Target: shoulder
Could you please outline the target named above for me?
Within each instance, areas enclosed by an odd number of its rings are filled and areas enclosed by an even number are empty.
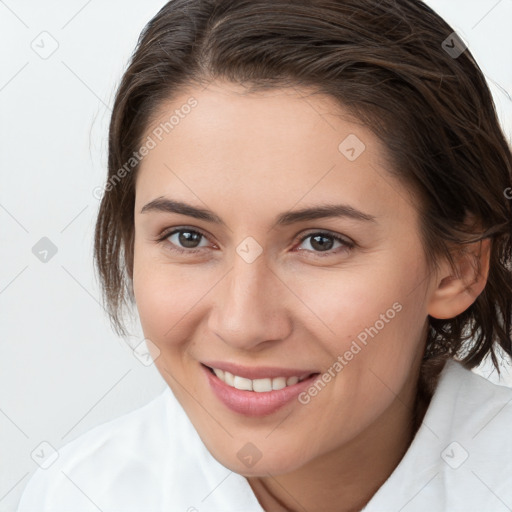
[[[472,430],[475,437],[486,428],[491,432],[498,432],[510,427],[512,419],[512,387],[496,384],[476,373],[465,368],[459,362],[451,362],[445,373],[443,385],[438,394],[448,398],[453,407],[452,416],[460,428]],[[436,407],[444,409],[439,402]]]
[[[435,442],[440,450],[443,471],[459,464],[451,460],[452,453],[459,454],[460,467],[470,468],[474,471],[486,467],[499,478],[502,473],[498,470],[498,461],[502,462],[502,468],[507,467],[509,471],[509,479],[512,472],[512,438],[509,433],[512,422],[512,388],[494,383],[471,370],[466,369],[461,363],[450,360],[443,372],[439,383],[420,430],[417,435],[417,441],[426,446]],[[493,464],[488,466],[489,458],[494,458]]]
[[[133,485],[148,485],[145,480],[158,473],[163,462],[159,456],[163,450],[172,453],[172,432],[168,432],[169,416],[172,412],[175,398],[167,387],[163,392],[143,406],[94,428],[60,448],[54,456],[55,460],[37,469],[26,486],[17,511],[49,510],[56,511],[65,510],[72,506],[74,511],[98,510],[99,504],[112,491],[112,487],[121,480],[126,481],[121,475],[133,474]]]
[[[512,388],[496,384],[466,368],[456,361],[449,361],[442,372],[436,389],[420,427],[406,453],[394,471],[368,504],[364,512],[379,512],[383,510],[401,510],[405,512],[465,512],[469,510],[490,510],[494,512],[511,510],[512,500],[510,485],[512,474],[512,439],[510,432],[512,421]]]
[[[512,506],[512,497],[510,486],[512,475],[512,439],[510,432],[512,421],[512,388],[494,383],[472,371],[465,368],[458,362],[451,362],[446,372],[426,427],[432,428],[433,433],[439,436],[435,441],[424,430],[422,439],[425,450],[434,447],[434,459],[431,466],[437,473],[432,483],[432,491],[443,497],[444,510],[462,511],[471,509],[500,511],[511,509],[506,506]]]

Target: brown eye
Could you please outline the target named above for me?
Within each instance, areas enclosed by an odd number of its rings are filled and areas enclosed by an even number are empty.
[[[311,242],[310,240],[310,245],[316,250],[321,251],[325,251],[329,250],[333,247],[334,243],[333,237],[327,237],[323,235],[319,234],[310,236]]]
[[[181,246],[188,248],[196,248],[202,237],[203,236],[199,233],[191,231],[185,231],[181,230],[183,231],[178,232],[178,241]]]
[[[195,230],[184,228],[174,230],[163,237],[163,241],[168,241],[172,249],[181,252],[195,252],[195,249],[200,249],[208,246],[208,241],[203,234]]]
[[[336,249],[348,250],[354,247],[354,243],[350,242],[350,241],[330,233],[322,232],[317,232],[313,233],[309,233],[300,239],[301,245],[308,240],[306,247],[298,250],[306,250],[310,252],[323,253],[330,252],[333,248]],[[339,251],[333,250],[333,255]]]

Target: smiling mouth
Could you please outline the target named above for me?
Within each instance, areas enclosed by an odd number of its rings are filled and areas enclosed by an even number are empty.
[[[206,368],[220,380],[230,387],[243,391],[252,391],[258,393],[262,393],[279,390],[292,386],[315,375],[319,373],[309,373],[298,376],[293,376],[287,377],[281,376],[270,378],[251,379],[235,375],[227,371],[206,366]]]

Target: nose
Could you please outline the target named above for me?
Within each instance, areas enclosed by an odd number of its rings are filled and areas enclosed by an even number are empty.
[[[289,337],[292,327],[292,323],[288,306],[290,299],[290,292],[272,269],[268,265],[263,252],[252,264],[235,254],[232,268],[215,288],[215,292],[212,296],[214,306],[211,310],[208,323],[209,329],[227,344],[234,348],[249,350],[258,350]]]

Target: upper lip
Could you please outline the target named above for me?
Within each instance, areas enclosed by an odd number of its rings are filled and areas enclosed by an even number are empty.
[[[234,375],[253,380],[266,378],[289,377],[295,376],[300,377],[304,377],[318,372],[314,370],[263,366],[253,367],[243,366],[233,363],[218,361],[205,361],[201,363],[208,367],[226,371]]]

